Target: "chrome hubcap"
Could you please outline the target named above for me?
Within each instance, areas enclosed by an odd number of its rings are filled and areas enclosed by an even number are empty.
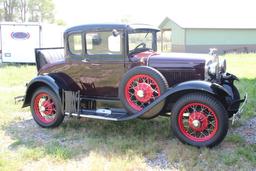
[[[44,106],[40,106],[39,111],[41,112],[45,112],[45,107]]]
[[[200,128],[201,124],[199,120],[193,120],[193,122],[192,122],[194,127],[198,128],[199,126]]]
[[[137,92],[137,96],[141,98],[145,97],[144,96],[144,91],[142,90],[138,90]]]

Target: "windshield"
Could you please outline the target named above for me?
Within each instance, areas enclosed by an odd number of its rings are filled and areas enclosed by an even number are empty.
[[[153,33],[151,32],[144,32],[146,31],[142,32],[129,33],[129,53],[133,52],[139,49],[142,50],[144,49],[144,51],[146,50],[153,49]]]

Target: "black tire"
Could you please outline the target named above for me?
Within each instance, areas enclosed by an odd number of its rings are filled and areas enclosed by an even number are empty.
[[[128,112],[129,114],[133,114],[136,113],[141,110],[146,106],[153,101],[152,97],[149,101],[151,102],[140,103],[142,104],[146,104],[142,106],[144,107],[136,107],[135,103],[133,107],[129,101],[128,103],[128,98],[126,92],[126,87],[128,83],[129,85],[130,80],[138,76],[145,76],[149,79],[155,80],[153,82],[153,86],[152,86],[150,85],[152,89],[156,88],[159,92],[159,94],[157,94],[157,97],[164,93],[167,89],[168,88],[168,84],[166,80],[162,74],[160,72],[153,68],[145,66],[140,66],[132,69],[127,72],[120,83],[119,88],[119,98],[122,103],[124,107]],[[141,116],[140,118],[149,119],[153,118],[158,115],[158,114],[162,109],[165,103],[165,100],[158,105],[158,109],[154,111],[149,114]],[[138,101],[138,98],[134,96],[133,98],[136,98]],[[156,86],[154,86],[155,82]],[[140,108],[142,109],[137,109]]]
[[[180,141],[184,143],[198,147],[212,147],[218,145],[225,137],[227,133],[228,129],[228,117],[227,112],[221,102],[212,96],[208,94],[200,93],[192,93],[185,95],[178,100],[174,105],[172,109],[171,122],[171,127],[173,132]],[[186,127],[184,126],[186,123]],[[199,137],[196,136],[199,135]]]
[[[51,128],[59,126],[62,122],[64,118],[64,115],[62,111],[61,102],[60,97],[50,89],[46,87],[40,87],[34,92],[31,100],[31,104],[30,106],[32,115],[36,123],[40,126],[44,128]],[[44,108],[42,109],[39,108]]]

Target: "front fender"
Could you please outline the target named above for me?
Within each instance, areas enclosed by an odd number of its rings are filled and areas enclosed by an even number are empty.
[[[24,102],[22,107],[26,107],[30,105],[30,102],[34,92],[37,88],[44,86],[46,86],[53,90],[56,94],[60,96],[61,89],[59,85],[57,84],[56,80],[51,77],[52,76],[46,75],[40,75],[31,80],[27,86],[26,94],[25,95]]]
[[[188,81],[178,84],[172,88],[170,89],[173,90],[168,93],[170,93],[169,95],[173,94],[177,92],[184,91],[203,91],[212,94],[212,95],[225,97],[226,96],[232,96],[231,92],[230,92],[223,87],[223,86],[216,83],[206,82],[208,81],[195,80],[197,81]]]

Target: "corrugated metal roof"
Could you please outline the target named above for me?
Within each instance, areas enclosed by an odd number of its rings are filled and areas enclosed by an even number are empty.
[[[159,27],[161,28],[165,24],[167,20],[171,20],[172,21],[178,25],[183,28],[194,28],[213,29],[256,29],[256,18],[252,18],[232,17],[215,17],[217,18],[211,17],[166,17],[164,21],[161,23]]]

